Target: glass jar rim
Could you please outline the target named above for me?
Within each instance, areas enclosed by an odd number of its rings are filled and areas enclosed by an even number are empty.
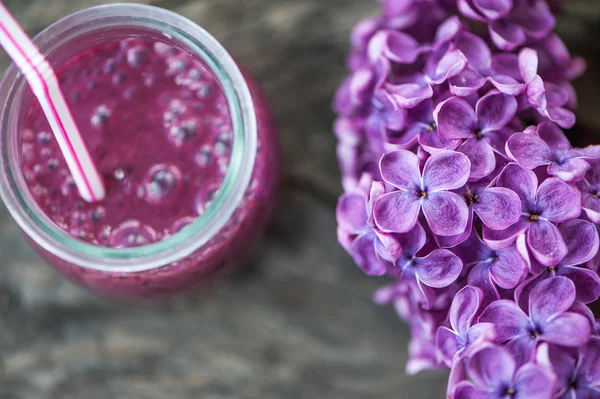
[[[75,238],[51,222],[28,194],[20,166],[11,156],[8,129],[9,115],[19,88],[26,84],[14,64],[9,67],[0,86],[0,98],[6,99],[0,118],[0,165],[4,173],[0,173],[0,194],[9,211],[24,232],[40,246],[54,255],[82,267],[111,272],[139,272],[163,266],[185,257],[204,245],[227,223],[239,205],[250,182],[257,149],[257,124],[253,101],[247,84],[241,71],[231,56],[215,38],[194,22],[176,13],[157,7],[146,5],[120,3],[92,7],[67,16],[48,27],[35,37],[34,41],[45,56],[49,46],[55,51],[75,37],[100,30],[126,26],[155,30],[167,40],[181,44],[203,61],[215,76],[226,98],[231,116],[233,132],[233,142],[230,161],[224,181],[204,213],[180,231],[165,239],[145,246],[130,248],[108,248],[87,243]]]

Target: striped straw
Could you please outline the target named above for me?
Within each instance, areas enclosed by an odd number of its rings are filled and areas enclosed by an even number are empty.
[[[55,73],[44,57],[4,5],[0,1],[0,43],[25,77],[38,100],[47,118],[82,198],[89,202],[101,201],[105,196],[105,189],[104,184],[91,158],[61,91]]]

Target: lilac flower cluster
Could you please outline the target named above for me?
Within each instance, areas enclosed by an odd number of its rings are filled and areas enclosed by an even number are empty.
[[[333,104],[338,117],[334,127],[338,140],[338,155],[345,193],[339,200],[337,211],[339,241],[367,275],[384,276],[392,282],[374,295],[376,303],[394,305],[399,315],[408,322],[412,331],[407,372],[416,373],[426,369],[450,368],[447,397],[456,399],[495,398],[600,398],[600,347],[599,324],[589,306],[599,299],[600,147],[572,148],[563,131],[575,125],[576,95],[570,82],[584,71],[585,62],[571,56],[561,39],[553,33],[558,2],[542,0],[381,0],[383,12],[379,16],[362,21],[352,32],[352,51],[348,63],[350,74],[337,93]]]

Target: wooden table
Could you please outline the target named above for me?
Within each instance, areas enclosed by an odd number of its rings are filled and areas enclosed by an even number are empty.
[[[263,246],[241,274],[194,294],[159,304],[136,305],[101,299],[70,284],[42,263],[24,241],[5,208],[0,208],[0,399],[30,398],[143,399],[185,398],[218,399],[234,398],[351,399],[442,398],[446,382],[444,373],[428,373],[408,378],[404,373],[409,333],[390,308],[378,308],[370,302],[371,294],[383,281],[363,276],[336,242],[334,206],[341,189],[334,151],[330,105],[332,94],[344,75],[344,64],[350,28],[362,17],[377,12],[375,0],[137,0],[171,9],[188,17],[211,31],[262,83],[272,102],[280,128],[285,158],[284,178],[277,215],[269,227]],[[581,102],[579,120],[588,126],[598,126],[599,52],[600,6],[596,0],[569,0],[569,11],[558,27],[576,53],[591,55],[589,72],[578,84]],[[32,35],[74,10],[108,2],[95,0],[9,0],[5,2]],[[4,53],[0,54],[0,71],[7,67],[8,61]]]

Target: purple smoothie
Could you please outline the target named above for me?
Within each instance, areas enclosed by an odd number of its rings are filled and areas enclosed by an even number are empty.
[[[61,88],[92,157],[106,184],[107,196],[102,202],[91,204],[81,199],[39,104],[32,103],[25,125],[22,143],[22,165],[24,175],[32,195],[44,213],[60,228],[74,237],[95,245],[116,248],[143,246],[170,237],[203,213],[224,180],[231,154],[233,136],[231,118],[224,94],[216,79],[205,65],[177,48],[160,42],[136,39],[102,44],[72,58],[58,73]],[[217,235],[190,256],[159,268],[137,273],[115,273],[99,271],[71,264],[38,247],[38,251],[62,273],[74,281],[98,292],[121,297],[155,297],[169,294],[191,286],[223,268],[244,254],[266,220],[273,204],[273,194],[277,179],[277,147],[274,132],[266,106],[254,83],[249,81],[258,119],[258,149],[252,179],[241,204],[231,219]]]

